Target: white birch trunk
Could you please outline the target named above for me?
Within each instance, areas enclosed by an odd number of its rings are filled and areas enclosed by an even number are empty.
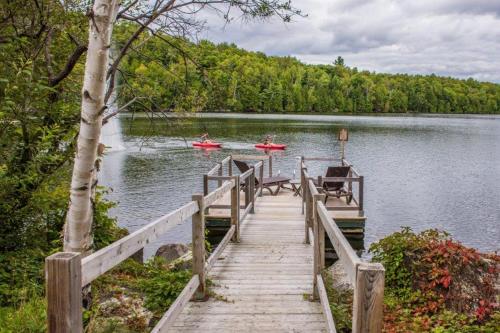
[[[79,252],[85,253],[92,247],[92,221],[93,213],[91,200],[96,176],[96,166],[97,152],[102,124],[102,114],[104,110],[104,99],[106,87],[106,74],[108,67],[110,45],[113,26],[117,13],[119,0],[95,0],[93,8],[93,15],[89,15],[89,39],[82,93],[81,120],[71,184],[69,208],[65,223],[64,236],[64,251]]]

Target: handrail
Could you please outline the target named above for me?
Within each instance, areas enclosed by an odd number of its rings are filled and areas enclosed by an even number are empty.
[[[357,266],[362,262],[353,249],[343,234],[330,215],[322,202],[317,202],[317,211],[323,226],[335,250],[352,285],[355,285],[356,281],[356,274]]]
[[[181,293],[153,330],[153,332],[163,332],[169,327],[191,298],[206,298],[206,275],[231,239],[235,241],[239,241],[240,208],[239,208],[240,176],[232,176],[231,163],[229,169],[230,176],[226,179],[222,175],[222,166],[232,161],[230,155],[210,171],[219,172],[219,176],[204,175],[204,190],[208,192],[208,177],[216,177],[220,185],[213,191],[204,195],[193,195],[193,200],[136,231],[98,251],[82,259],[80,253],[60,252],[46,258],[47,307],[48,325],[48,332],[75,332],[79,333],[83,332],[82,315],[82,287],[143,249],[148,244],[173,227],[187,220],[192,217],[193,225],[193,276]],[[226,235],[209,259],[205,262],[205,209],[231,191],[231,227]],[[244,213],[253,213],[254,205],[254,185],[249,185],[249,193],[251,197]],[[252,180],[250,184],[254,183],[255,167],[245,176],[247,181]]]
[[[235,186],[239,186],[240,185],[236,185],[234,180],[230,180],[232,181],[227,181],[223,183],[223,185],[205,196],[204,201],[205,206],[209,206],[215,202],[216,201],[222,198],[229,190]]]
[[[306,161],[342,161],[342,159],[330,157],[303,157],[303,160]]]
[[[301,170],[301,176],[303,188],[303,199],[306,205],[305,228],[305,235],[306,243],[310,242],[309,230],[312,225],[313,231],[314,256],[313,291],[313,297],[320,300],[325,314],[330,332],[335,332],[333,318],[330,317],[328,300],[321,275],[321,271],[325,268],[324,253],[325,233],[329,238],[348,277],[354,289],[353,306],[352,332],[356,333],[367,332],[381,332],[383,320],[384,277],[385,273],[384,267],[378,263],[367,263],[359,258],[330,214],[324,203],[325,194],[320,194],[308,173],[302,157]],[[360,201],[359,208],[362,212],[363,188],[364,177],[351,170],[351,174],[356,173],[358,177],[334,177],[322,178],[322,181],[359,181],[359,195]],[[349,191],[352,186],[349,182]]]
[[[247,179],[245,178],[247,178],[252,174],[254,170],[252,168],[250,169],[245,172],[241,174],[240,175],[240,180],[242,181]]]
[[[221,163],[217,163],[217,165],[215,166],[209,171],[207,173],[208,176],[212,176],[213,175],[220,170],[222,166]]]
[[[82,287],[91,282],[96,278],[125,260],[148,244],[173,227],[188,219],[199,210],[198,206],[196,202],[192,201],[172,212],[163,216],[151,223],[90,255],[82,259],[81,263],[82,271]]]

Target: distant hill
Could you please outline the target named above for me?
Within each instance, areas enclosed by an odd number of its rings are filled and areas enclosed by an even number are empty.
[[[355,113],[408,113],[499,114],[500,110],[500,84],[481,82],[471,79],[464,80],[433,75],[384,74],[358,70],[345,65],[343,59],[339,57],[330,65],[313,65],[305,64],[292,57],[267,56],[263,53],[246,51],[233,44],[214,44],[208,41],[202,41],[196,44],[165,37],[150,39],[145,38],[123,64],[120,97],[123,103],[136,96],[148,96],[148,99],[135,104],[136,111],[148,108],[157,111],[185,110],[192,111],[261,112],[265,113],[280,112]]]

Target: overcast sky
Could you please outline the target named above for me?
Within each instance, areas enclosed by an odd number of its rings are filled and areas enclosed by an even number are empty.
[[[292,55],[307,63],[331,63],[339,55],[343,57],[347,65],[361,69],[380,72],[399,73],[435,74],[462,78],[473,77],[479,80],[500,82],[500,0],[292,0],[293,5],[309,15],[305,18],[296,17],[292,23],[285,24],[276,19],[269,21],[252,23],[237,21],[223,28],[222,20],[213,15],[209,16],[207,21],[209,29],[202,37],[217,42],[233,42],[245,49],[264,52],[269,55]]]

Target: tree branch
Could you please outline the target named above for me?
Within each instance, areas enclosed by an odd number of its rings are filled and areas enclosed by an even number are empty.
[[[126,109],[126,108],[137,101],[138,97],[134,97],[134,98],[124,105],[115,111],[103,117],[102,123],[103,125],[107,123],[109,119]]]
[[[53,87],[55,86],[69,75],[78,61],[82,54],[86,52],[87,50],[87,46],[85,45],[79,45],[74,51],[72,55],[69,58],[65,66],[56,76],[49,80],[49,86]]]

